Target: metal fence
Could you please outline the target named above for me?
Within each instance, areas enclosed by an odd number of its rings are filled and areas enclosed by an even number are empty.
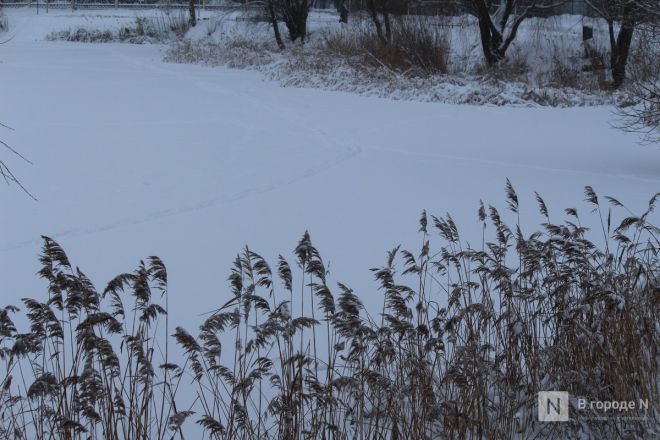
[[[95,9],[118,8],[141,9],[186,9],[190,6],[188,2],[176,2],[152,0],[98,0],[88,1],[84,0],[66,1],[31,0],[17,1],[8,1],[0,0],[0,6],[12,8],[27,7],[39,7],[55,9]],[[242,3],[218,3],[206,0],[194,0],[197,5],[207,9],[227,10],[239,8],[248,8],[250,9],[259,7],[258,2]]]
[[[188,2],[163,0],[70,0],[66,1],[58,0],[24,0],[20,1],[0,0],[0,6],[7,7],[40,7],[58,9],[94,9],[117,8],[143,9],[166,8],[182,9],[190,7]],[[452,15],[462,12],[457,9],[456,0],[422,0],[410,2],[407,13],[419,13],[427,15]],[[538,16],[543,17],[567,14],[589,16],[594,16],[594,11],[589,6],[585,0],[568,0],[548,9],[542,9],[532,10],[531,16]],[[229,2],[221,0],[195,0],[196,4],[206,9],[227,10],[238,8],[246,8],[251,9],[258,8],[264,3],[258,0]],[[356,11],[364,8],[363,2],[359,0],[350,2]],[[323,5],[332,8],[332,0],[322,1]],[[322,7],[316,0],[314,7]]]

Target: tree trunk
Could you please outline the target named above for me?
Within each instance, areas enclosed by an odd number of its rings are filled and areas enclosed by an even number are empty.
[[[505,51],[502,45],[503,41],[501,34],[494,29],[489,16],[484,17],[480,15],[479,20],[479,26],[482,48],[487,64],[493,65],[502,60],[505,55]]]
[[[307,34],[306,22],[308,17],[309,9],[309,3],[305,0],[287,0],[282,2],[278,7],[288,30],[289,38],[290,42],[295,42],[299,37],[303,43],[304,42]]]
[[[285,46],[281,37],[281,36],[272,0],[268,0],[268,9],[270,17],[271,25],[272,25],[276,41],[280,50],[284,50]]]
[[[479,20],[480,40],[481,40],[482,50],[487,63],[491,65],[495,64],[497,61],[492,53],[491,48],[491,37],[490,30],[487,23],[480,16]]]
[[[498,30],[492,21],[489,10],[485,2],[479,1],[474,12],[478,19],[481,43],[483,52],[487,63],[492,66],[504,58],[506,48],[503,44],[503,36],[504,26],[502,31]],[[501,20],[506,24],[508,17],[506,17]]]
[[[189,0],[189,15],[190,13],[189,22],[191,27],[195,26],[197,21],[196,17],[195,4],[195,0]]]
[[[388,43],[391,43],[392,39],[392,35],[390,19],[388,9],[387,0],[382,0],[382,12],[385,29],[385,37]]]
[[[383,32],[382,25],[378,16],[378,12],[375,4],[375,0],[367,0],[367,7],[369,10],[371,17],[376,29],[377,35],[383,46],[387,45],[388,41]]]
[[[339,13],[340,17],[340,22],[343,23],[348,23],[348,19],[349,11],[348,7],[346,5],[346,1],[342,0],[338,6],[337,9]]]
[[[612,52],[611,63],[611,68],[613,80],[613,87],[618,88],[623,84],[626,74],[626,67],[627,63],[632,39],[634,30],[634,24],[630,18],[630,11],[624,10],[624,16],[620,27],[615,46],[611,48]]]

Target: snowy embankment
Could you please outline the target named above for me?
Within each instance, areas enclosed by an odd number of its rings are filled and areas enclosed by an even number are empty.
[[[364,46],[364,39],[370,38],[372,24],[367,16],[355,14],[348,25],[338,23],[336,13],[329,11],[316,11],[309,14],[310,37],[304,45],[289,42],[286,51],[277,50],[270,26],[257,17],[250,19],[243,11],[212,15],[188,32],[185,39],[172,46],[164,56],[167,61],[259,70],[268,78],[288,87],[311,87],[393,99],[480,105],[484,104],[503,105],[552,106],[556,107],[606,105],[614,103],[623,98],[617,93],[613,93],[605,83],[606,71],[591,68],[592,59],[587,58],[581,39],[581,25],[594,26],[596,38],[593,46],[601,58],[606,51],[607,33],[603,22],[579,16],[563,16],[544,19],[531,18],[524,22],[503,66],[492,70],[484,64],[475,19],[465,16],[453,17],[407,18],[413,27],[419,24],[430,27],[438,38],[447,43],[446,73],[416,74],[413,68],[392,68]]]
[[[333,275],[365,294],[365,303],[378,304],[368,269],[382,262],[386,250],[399,243],[418,245],[417,219],[422,209],[439,214],[450,211],[467,240],[482,239],[476,215],[479,200],[499,204],[505,177],[510,178],[520,194],[522,220],[532,228],[540,221],[532,196],[534,189],[544,197],[552,213],[567,207],[583,207],[582,186],[590,184],[601,194],[615,195],[636,212],[642,212],[649,197],[660,188],[660,153],[655,146],[638,146],[636,136],[611,129],[611,107],[565,108],[481,107],[387,100],[312,89],[283,88],[254,72],[162,62],[163,45],[85,44],[43,41],[50,32],[72,26],[71,21],[95,21],[94,12],[38,15],[28,10],[8,10],[11,40],[0,49],[0,78],[4,84],[0,120],[15,130],[1,129],[2,139],[34,162],[32,166],[10,157],[7,162],[40,201],[34,202],[15,190],[0,191],[3,206],[0,263],[3,302],[14,303],[27,294],[38,295],[44,285],[35,276],[40,233],[57,239],[100,285],[119,272],[132,269],[138,258],[156,254],[164,259],[171,273],[173,322],[196,325],[197,315],[215,307],[226,298],[222,285],[234,255],[247,243],[270,259],[291,249],[306,229],[331,265]],[[112,11],[113,20],[134,21],[134,12]]]
[[[475,20],[466,16],[447,18],[407,18],[410,27],[420,25],[432,30],[436,39],[446,45],[445,66],[438,72],[416,73],[415,68],[389,65],[380,58],[394,55],[375,53],[370,46],[371,24],[366,16],[354,14],[347,25],[339,23],[334,11],[312,11],[309,20],[309,39],[305,44],[289,43],[285,51],[278,50],[268,24],[253,10],[201,11],[197,27],[187,30],[187,13],[181,9],[143,10],[110,10],[52,11],[47,16],[38,18],[47,33],[39,32],[42,39],[86,42],[169,43],[173,44],[163,56],[167,61],[256,70],[268,78],[288,87],[309,87],[356,93],[367,96],[420,101],[472,104],[551,106],[559,107],[605,105],[620,101],[623,97],[609,89],[606,69],[600,68],[607,53],[607,31],[603,22],[579,16],[566,16],[525,20],[502,68],[491,69],[484,65]],[[581,25],[593,25],[595,37],[588,56],[581,39]],[[29,15],[31,11],[14,11],[15,16]]]

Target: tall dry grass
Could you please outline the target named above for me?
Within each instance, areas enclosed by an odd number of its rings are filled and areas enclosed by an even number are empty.
[[[391,41],[385,46],[371,27],[357,26],[351,32],[343,33],[331,32],[323,35],[318,51],[321,58],[336,59],[343,59],[359,71],[385,69],[400,75],[422,77],[447,73],[450,51],[448,36],[446,29],[437,18],[413,17],[397,17],[391,23]]]
[[[140,265],[134,273],[117,276],[101,294],[79,270],[73,268],[63,250],[52,239],[44,238],[41,275],[50,285],[46,301],[24,300],[31,331],[20,334],[11,320],[17,309],[9,306],[0,313],[1,360],[0,434],[17,438],[182,438],[187,430],[215,439],[252,439],[621,438],[653,438],[658,429],[658,355],[660,294],[657,228],[650,221],[658,196],[653,197],[644,212],[636,216],[615,198],[600,198],[589,186],[585,190],[590,219],[600,226],[592,231],[582,225],[582,216],[573,208],[565,210],[561,223],[537,193],[536,202],[543,221],[539,230],[527,233],[520,222],[518,194],[507,180],[506,202],[517,222],[508,226],[497,208],[480,204],[476,215],[483,228],[482,241],[475,246],[465,244],[451,215],[434,217],[422,212],[419,222],[421,247],[415,253],[397,247],[388,252],[385,264],[373,269],[382,307],[379,313],[364,306],[362,298],[345,284],[330,282],[327,266],[306,232],[297,244],[291,261],[281,256],[272,264],[247,247],[237,256],[230,274],[228,299],[193,332],[177,326],[173,331],[167,321],[167,279],[164,263],[155,257]],[[542,390],[563,390],[592,401],[649,399],[652,407],[639,418],[596,420],[596,412],[585,412],[568,423],[539,423],[536,418],[536,394]],[[182,380],[196,388],[193,406],[176,408],[176,394]],[[165,335],[171,333],[183,356],[172,360]]]

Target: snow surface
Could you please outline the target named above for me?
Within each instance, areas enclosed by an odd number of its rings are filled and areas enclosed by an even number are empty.
[[[477,209],[480,198],[505,210],[503,183],[508,176],[520,194],[522,219],[529,234],[541,220],[532,196],[535,189],[546,199],[552,219],[559,220],[565,207],[577,207],[587,215],[582,188],[591,184],[600,195],[613,195],[637,212],[642,211],[651,195],[660,189],[660,152],[656,146],[639,146],[635,136],[611,129],[612,108],[600,107],[560,109],[464,106],[367,98],[340,92],[279,87],[256,72],[162,63],[163,46],[45,42],[44,36],[79,19],[61,11],[47,16],[25,10],[7,10],[11,29],[1,37],[12,40],[0,46],[0,120],[15,130],[0,129],[0,138],[32,160],[31,166],[2,151],[1,156],[39,201],[35,202],[13,187],[0,190],[0,299],[0,305],[18,303],[21,297],[45,298],[44,282],[36,277],[41,234],[51,236],[63,246],[72,260],[101,288],[116,274],[134,269],[140,259],[154,254],[162,257],[169,269],[171,321],[193,329],[200,321],[199,315],[221,305],[230,295],[226,280],[232,259],[246,244],[273,262],[279,252],[288,257],[306,228],[331,268],[331,278],[355,288],[367,305],[381,303],[369,269],[384,263],[386,251],[399,243],[416,251],[421,242],[416,223],[422,208],[439,215],[451,212],[466,240],[480,241]],[[134,12],[111,11],[106,14],[130,20]]]

